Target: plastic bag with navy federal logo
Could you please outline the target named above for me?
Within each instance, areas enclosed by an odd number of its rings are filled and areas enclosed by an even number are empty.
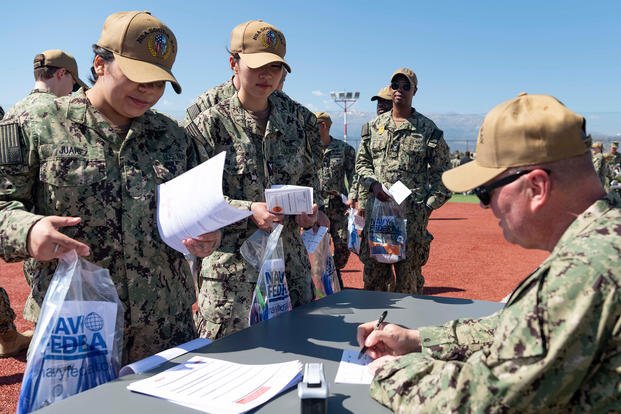
[[[337,274],[331,249],[332,238],[326,227],[320,227],[316,233],[313,229],[306,230],[302,232],[302,239],[307,250],[311,267],[311,278],[313,283],[315,299],[320,299],[332,294],[340,291],[341,288]]]
[[[283,224],[279,224],[273,228],[271,233],[266,233],[262,236],[268,238],[261,258],[258,279],[253,294],[249,315],[249,325],[251,326],[265,320],[270,319],[282,313],[290,311],[292,307],[289,292],[285,275],[285,265],[283,245],[280,236],[283,228]]]
[[[370,256],[380,263],[395,263],[406,258],[406,252],[407,232],[406,227],[407,221],[404,217],[400,207],[393,199],[383,202],[375,198],[372,212],[370,216],[370,223],[368,237]]]
[[[61,257],[45,297],[32,341],[28,353],[28,360],[23,379],[17,410],[18,414],[31,412],[78,393],[115,379],[120,368],[124,322],[124,312],[115,287],[107,270],[99,267],[78,256],[75,251],[69,251]]]
[[[358,214],[358,209],[352,208],[348,208],[348,249],[355,254],[359,255],[360,251],[361,241],[361,237],[362,231],[364,227],[364,218]]]

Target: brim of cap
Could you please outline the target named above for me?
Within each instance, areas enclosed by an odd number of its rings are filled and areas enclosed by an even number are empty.
[[[255,69],[271,63],[278,62],[282,63],[288,72],[291,73],[291,67],[287,64],[283,58],[275,54],[266,52],[261,52],[259,53],[255,53],[247,54],[239,53],[240,57],[248,67]]]
[[[114,52],[115,59],[124,75],[130,80],[137,83],[146,83],[162,81],[169,81],[177,94],[181,94],[182,88],[170,71],[157,65],[139,60],[128,58],[115,53]]]
[[[445,171],[442,175],[442,180],[445,186],[450,190],[454,192],[467,192],[486,183],[509,169],[508,167],[495,168],[483,167],[476,163],[476,159],[472,161],[455,168]]]

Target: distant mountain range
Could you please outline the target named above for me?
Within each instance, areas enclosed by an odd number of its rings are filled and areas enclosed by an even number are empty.
[[[444,131],[444,136],[452,152],[458,150],[462,151],[475,149],[478,129],[483,121],[484,114],[435,113],[423,113],[432,120]],[[607,149],[611,140],[621,140],[621,112],[596,112],[583,114],[587,120],[587,132],[591,134],[595,140],[603,141]],[[348,112],[348,143],[357,148],[360,138],[361,125],[371,120],[377,115],[373,112],[355,111]],[[331,133],[333,137],[343,139],[343,112],[330,112],[333,122]],[[180,120],[184,117],[183,113],[172,113],[171,115]]]
[[[444,131],[444,137],[452,151],[457,150],[463,151],[475,149],[478,130],[483,120],[485,114],[433,113],[423,114],[434,121],[438,127]],[[583,113],[587,120],[587,132],[591,134],[594,140],[602,140],[607,148],[609,142],[615,140],[621,140],[621,112],[610,112],[606,113]],[[362,125],[375,117],[375,113],[365,112],[348,112],[348,142],[356,148],[360,138],[360,132]],[[331,131],[333,137],[343,139],[343,112],[330,112],[333,122]]]

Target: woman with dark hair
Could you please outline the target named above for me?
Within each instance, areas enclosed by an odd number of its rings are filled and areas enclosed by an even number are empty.
[[[23,270],[33,290],[25,309],[26,318],[35,322],[59,256],[72,248],[92,262],[109,270],[125,309],[125,322],[123,363],[128,363],[192,339],[196,336],[191,310],[195,295],[190,269],[183,255],[167,246],[159,237],[156,221],[156,187],[197,165],[197,153],[193,142],[174,120],[150,110],[162,96],[168,81],[178,94],[182,90],[171,71],[177,50],[176,38],[169,28],[149,12],[116,12],[107,18],[95,50],[92,71],[94,86],[87,91],[81,90],[17,119],[9,119],[0,123],[0,176],[3,182],[0,188],[0,251],[6,261],[26,260]],[[191,253],[202,258],[208,255],[219,245],[220,232],[214,232],[183,242]]]
[[[272,94],[280,86],[284,70],[291,71],[284,59],[286,48],[285,37],[277,28],[259,19],[240,24],[234,28],[231,37],[231,63],[240,87],[231,98],[222,101],[198,115],[187,129],[204,141],[205,157],[211,157],[223,151],[227,151],[223,183],[224,194],[229,197],[231,204],[252,211],[252,218],[223,228],[222,246],[202,263],[198,303],[197,326],[200,337],[219,338],[249,326],[248,316],[257,279],[257,271],[247,263],[240,253],[240,246],[258,229],[270,231],[274,223],[282,223],[284,227],[281,234],[285,257],[285,274],[293,307],[310,302],[313,298],[310,268],[306,250],[300,238],[300,228],[312,227],[317,217],[317,205],[311,214],[285,216],[269,211],[265,201],[265,189],[277,184],[301,185],[318,189],[318,176],[314,163],[310,141],[299,118]]]

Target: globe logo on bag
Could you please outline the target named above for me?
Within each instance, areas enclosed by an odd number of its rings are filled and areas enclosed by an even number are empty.
[[[101,330],[103,327],[103,318],[98,314],[94,312],[90,312],[84,319],[84,323],[85,327],[94,332]]]
[[[95,312],[91,312],[85,315],[81,314],[75,315],[66,315],[59,317],[53,328],[48,344],[49,352],[46,352],[45,359],[72,359],[100,354],[107,354],[108,350],[103,336],[104,320],[102,316]]]

